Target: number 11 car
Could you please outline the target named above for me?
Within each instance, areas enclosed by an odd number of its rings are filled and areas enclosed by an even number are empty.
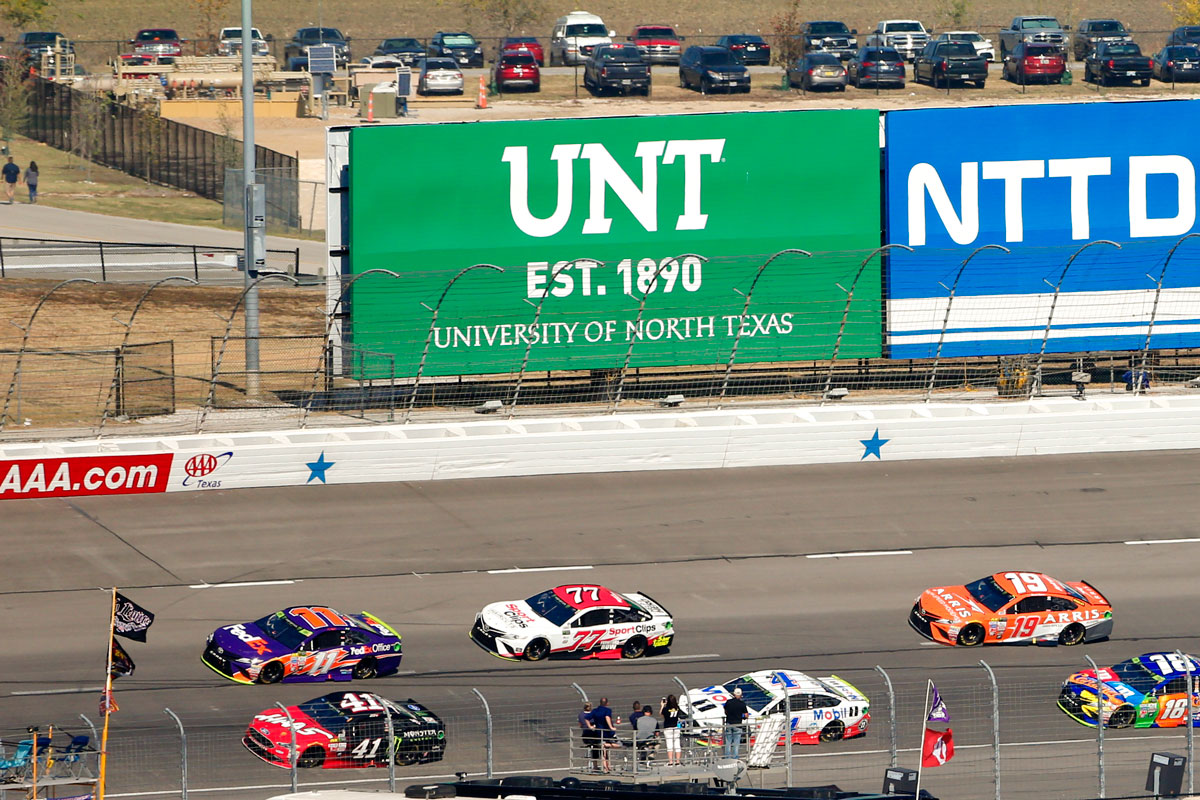
[[[1104,723],[1106,728],[1182,727],[1187,725],[1189,672],[1192,684],[1193,727],[1200,727],[1200,717],[1194,713],[1200,708],[1200,662],[1195,657],[1173,652],[1152,652],[1131,658],[1112,667],[1081,671],[1070,676],[1063,684],[1058,703],[1059,708],[1077,722],[1094,728],[1097,722],[1096,680],[1098,676],[1102,685]]]
[[[954,646],[974,646],[986,643],[1035,643],[1073,645],[1106,638],[1111,635],[1113,623],[1111,606],[1106,598],[1086,581],[1064,582],[1042,573],[1024,572],[1005,572],[991,575],[961,586],[944,586],[927,589],[918,597],[909,614],[909,623],[921,635],[937,643]]]
[[[488,605],[478,614],[470,634],[473,641],[492,654],[508,660],[540,661],[549,657],[618,658],[638,658],[650,651],[661,653],[668,649],[674,634],[673,619],[665,609],[644,593],[620,594],[599,585],[568,585],[547,590],[524,600],[499,602]]]
[[[211,634],[202,656],[203,663],[225,677],[242,684],[363,679],[396,673],[402,657],[401,637],[388,625],[369,613],[343,614],[324,606],[290,607],[255,621],[221,627]]]

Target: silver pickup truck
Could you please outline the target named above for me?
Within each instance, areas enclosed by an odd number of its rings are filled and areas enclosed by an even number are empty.
[[[1022,42],[1053,45],[1065,53],[1068,44],[1066,32],[1070,27],[1060,25],[1056,18],[1049,16],[1016,16],[1009,27],[1000,31],[1000,56],[1001,60],[1014,51],[1017,45]]]

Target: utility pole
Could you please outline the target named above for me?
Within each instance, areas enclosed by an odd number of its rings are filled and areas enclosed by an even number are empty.
[[[251,399],[260,395],[259,374],[259,315],[258,288],[252,284],[257,271],[265,267],[265,187],[257,182],[256,175],[254,120],[254,85],[252,23],[252,0],[242,0],[241,11],[243,134],[244,236],[243,275],[245,292],[245,350],[246,394]]]

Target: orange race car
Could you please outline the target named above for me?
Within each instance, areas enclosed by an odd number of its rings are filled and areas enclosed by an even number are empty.
[[[1106,638],[1112,633],[1112,608],[1106,598],[1086,581],[1065,582],[1041,573],[1025,572],[1004,572],[985,577],[965,585],[936,587],[925,590],[915,602],[909,616],[909,624],[924,637],[945,645],[975,646],[985,643],[1028,643],[1074,645]]]

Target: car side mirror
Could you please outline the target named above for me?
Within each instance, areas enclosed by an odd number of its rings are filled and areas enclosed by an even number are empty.
[[[273,35],[273,34],[268,33],[265,37],[265,41],[269,42],[273,42],[275,39]]]
[[[851,35],[857,35],[858,33],[857,29],[851,29]]]
[[[1063,28],[1064,31],[1069,31],[1071,30],[1071,26],[1069,25],[1064,25]]]
[[[681,36],[677,39],[681,42],[686,41],[687,39],[687,37],[683,36]]]
[[[617,36],[615,30],[609,30],[608,33],[609,38],[612,38]]]

